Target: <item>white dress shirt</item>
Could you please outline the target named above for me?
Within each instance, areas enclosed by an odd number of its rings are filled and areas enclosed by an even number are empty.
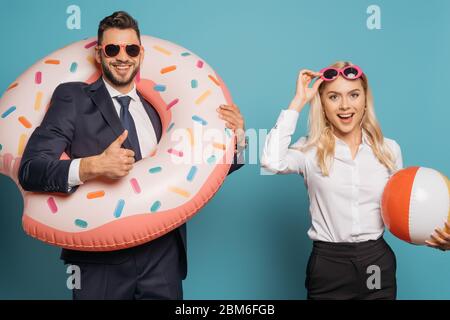
[[[268,134],[261,160],[261,165],[269,171],[281,174],[296,173],[302,175],[309,194],[310,210],[312,224],[307,235],[313,240],[332,242],[360,242],[370,240],[375,240],[381,237],[384,231],[384,224],[381,217],[380,202],[385,185],[394,172],[391,172],[375,157],[366,134],[363,129],[362,142],[358,149],[355,159],[352,159],[350,148],[345,142],[336,137],[334,161],[328,177],[322,175],[320,168],[317,163],[315,147],[303,152],[291,149],[304,145],[306,141],[306,136],[301,138],[289,148],[291,137],[295,130],[299,114],[296,110],[282,110],[276,125]],[[402,168],[402,157],[399,145],[394,140],[383,138],[393,153],[397,170]]]
[[[131,97],[129,108],[130,113],[134,121],[137,133],[142,157],[144,158],[149,155],[157,144],[157,137],[149,117],[142,102],[137,93],[135,84],[129,93],[123,94],[118,91],[109,84],[102,78],[108,92],[111,97],[115,109],[119,118],[120,118],[120,112],[121,106],[115,97],[126,96]],[[79,185],[83,183],[80,179],[79,174],[79,167],[81,159],[74,159],[71,163],[69,169],[68,182],[69,188]]]

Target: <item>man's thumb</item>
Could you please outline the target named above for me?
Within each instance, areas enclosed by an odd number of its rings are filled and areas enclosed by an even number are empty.
[[[121,146],[126,139],[128,135],[128,131],[126,130],[124,130],[122,134],[119,137],[118,135],[117,139],[111,144],[115,146],[121,147]]]

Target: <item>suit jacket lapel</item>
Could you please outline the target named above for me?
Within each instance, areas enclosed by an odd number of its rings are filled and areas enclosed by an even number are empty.
[[[162,135],[162,125],[161,120],[157,112],[150,103],[145,100],[138,91],[137,93],[138,95],[144,107],[144,108],[150,119],[157,139],[158,144],[160,140]]]
[[[88,86],[88,92],[91,98],[95,104],[99,109],[107,123],[112,128],[117,138],[124,130],[124,129],[120,120],[119,116],[118,116],[111,98],[107,90],[101,77],[97,81]],[[123,146],[128,149],[133,149],[131,144],[128,138],[124,141]]]

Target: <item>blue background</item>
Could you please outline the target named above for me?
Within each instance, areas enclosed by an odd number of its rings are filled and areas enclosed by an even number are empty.
[[[414,1],[398,0],[286,1],[240,0],[144,1],[131,0],[125,1],[9,1],[1,0],[0,27],[2,37],[0,88],[1,93],[23,72],[36,61],[65,45],[96,34],[99,20],[117,10],[126,10],[139,21],[141,33],[167,39],[192,50],[213,66],[225,81],[246,119],[246,128],[271,129],[281,109],[286,107],[293,96],[298,69],[306,67],[317,70],[337,60],[346,59],[360,65],[368,75],[374,92],[377,114],[385,136],[395,139],[401,145],[405,166],[419,165],[435,168],[448,176],[450,171],[448,134],[450,74],[450,2],[443,0]],[[300,176],[261,176],[259,166],[253,163],[228,178],[220,191],[204,209],[188,223],[189,273],[184,285],[185,299],[304,299],[306,293],[304,287],[305,269],[311,246],[306,234],[310,224],[307,194]],[[0,299],[64,299],[72,297],[66,286],[65,268],[59,258],[60,250],[27,237],[21,229],[22,199],[13,182],[1,175],[0,185]],[[387,234],[386,238],[395,251],[398,261],[398,298],[403,299],[450,299],[450,253],[409,245]],[[81,7],[81,30],[68,30],[66,26],[66,8],[73,3]],[[367,7],[372,4],[380,5],[382,30],[370,30],[366,27]],[[296,136],[305,135],[307,108],[302,113]]]

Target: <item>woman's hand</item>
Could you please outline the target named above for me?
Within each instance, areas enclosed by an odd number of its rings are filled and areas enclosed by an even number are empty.
[[[428,239],[426,242],[429,247],[431,247],[445,251],[450,249],[450,224],[446,222],[445,225],[445,231],[439,228],[435,228],[435,234],[431,235],[432,240],[428,241]]]
[[[317,92],[320,85],[323,81],[320,77],[321,75],[320,73],[305,69],[300,71],[298,76],[295,96],[290,105],[289,108],[300,112],[306,104],[310,102]],[[315,82],[312,87],[308,87],[314,78],[319,78]]]

